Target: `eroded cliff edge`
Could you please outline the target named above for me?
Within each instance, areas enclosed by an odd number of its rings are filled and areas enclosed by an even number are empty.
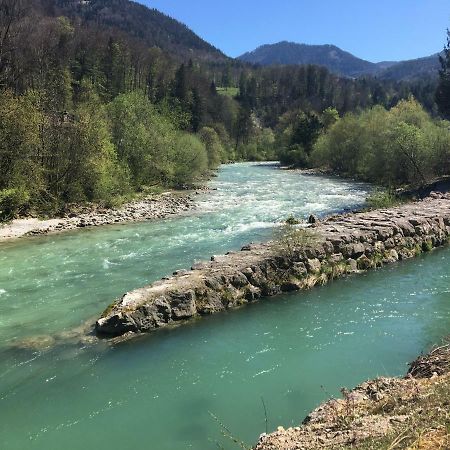
[[[410,258],[448,243],[450,235],[450,194],[433,193],[426,199],[394,208],[332,216],[323,221],[314,223],[305,231],[285,241],[244,246],[240,252],[231,252],[225,256],[213,257],[211,261],[194,265],[190,271],[180,271],[149,286],[129,292],[108,307],[96,323],[96,333],[111,336],[119,336],[129,333],[147,332],[198,316],[215,313],[284,292],[310,288],[316,284],[324,284],[331,279],[350,273],[367,270],[400,260]]]

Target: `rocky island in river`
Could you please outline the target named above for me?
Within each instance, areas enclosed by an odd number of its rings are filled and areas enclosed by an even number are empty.
[[[332,216],[323,221],[314,223],[306,230],[299,230],[277,242],[247,245],[239,252],[231,252],[224,256],[213,256],[210,262],[196,264],[190,271],[182,270],[151,285],[127,293],[107,309],[97,321],[96,330],[99,335],[119,336],[129,333],[147,332],[192,318],[211,314],[232,308],[283,292],[310,288],[316,284],[324,284],[331,279],[347,274],[379,267],[383,265],[412,257],[448,243],[450,232],[450,194],[432,193],[429,197],[417,202],[408,203],[394,208]]]

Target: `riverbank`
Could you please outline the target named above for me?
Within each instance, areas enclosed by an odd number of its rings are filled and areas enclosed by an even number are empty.
[[[0,242],[21,237],[41,235],[73,230],[79,228],[93,227],[105,225],[161,219],[182,213],[195,207],[193,195],[190,191],[171,191],[160,194],[147,196],[139,200],[127,203],[118,208],[107,208],[96,206],[87,206],[77,208],[76,212],[67,213],[64,217],[44,220],[37,218],[26,218],[16,219],[6,224],[0,226]]]
[[[358,449],[362,450],[377,449],[426,449],[430,450],[450,448],[450,416],[448,406],[450,402],[450,344],[445,344],[412,362],[406,378],[379,378],[365,382],[350,391],[342,390],[343,398],[329,400],[318,407],[307,416],[301,425],[285,429],[280,426],[275,432],[261,436],[254,450],[324,449]]]
[[[131,335],[150,331],[197,317],[211,314],[240,306],[278,293],[308,289],[317,284],[323,284],[338,277],[367,270],[413,257],[423,252],[447,244],[450,236],[450,195],[434,193],[424,200],[388,209],[331,216],[320,223],[314,219],[308,230],[298,230],[282,237],[280,241],[244,246],[240,252],[230,252],[224,256],[213,256],[210,262],[196,264],[189,271],[181,270],[149,286],[129,292],[108,307],[96,323],[97,334],[112,336]]]

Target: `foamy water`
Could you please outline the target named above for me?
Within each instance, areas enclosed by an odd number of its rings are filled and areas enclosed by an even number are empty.
[[[129,290],[149,283],[178,269],[189,268],[193,262],[208,259],[211,255],[237,249],[247,242],[271,239],[274,230],[290,215],[305,219],[312,213],[320,215],[360,206],[364,203],[368,186],[325,177],[315,177],[279,170],[275,165],[242,163],[223,167],[216,178],[210,183],[211,191],[195,197],[199,206],[187,215],[167,220],[96,228],[11,242],[0,246],[0,288],[8,292],[8,302],[1,302],[6,294],[0,291],[0,338],[3,342],[14,342],[24,337],[44,334],[48,335],[73,328],[99,313],[114,299]]]

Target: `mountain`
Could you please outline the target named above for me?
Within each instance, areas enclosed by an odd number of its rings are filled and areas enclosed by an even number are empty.
[[[182,59],[189,58],[221,62],[229,60],[222,52],[198,36],[184,24],[162,13],[155,9],[151,9],[141,4],[126,0],[43,0],[47,11],[54,15],[63,15],[98,27],[118,30],[142,41],[150,47],[158,47],[167,52]]]
[[[314,45],[300,44],[285,41],[274,44],[264,45],[251,52],[246,53],[238,58],[249,63],[261,65],[296,65],[311,64],[324,66],[336,74],[354,77],[376,70],[376,66],[372,63],[358,58],[349,53],[344,51],[333,45]]]
[[[426,57],[399,62],[383,70],[377,74],[378,77],[383,79],[406,80],[410,80],[429,76],[432,77],[437,77],[438,71],[440,67],[439,58],[439,53]]]
[[[423,58],[403,62],[387,61],[375,63],[361,59],[333,45],[308,45],[284,41],[274,44],[263,45],[252,51],[241,55],[238,59],[248,63],[266,66],[271,65],[296,65],[311,64],[323,66],[335,74],[351,77],[358,77],[364,75],[372,75],[383,79],[408,80],[428,76],[436,76],[439,67],[438,54]]]

